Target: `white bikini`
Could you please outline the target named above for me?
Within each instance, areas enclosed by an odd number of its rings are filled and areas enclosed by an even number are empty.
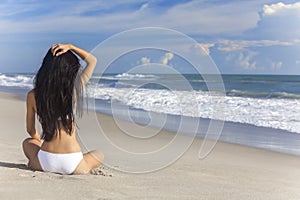
[[[43,171],[47,172],[51,172],[63,174],[72,174],[75,170],[78,165],[83,158],[83,156],[82,152],[68,153],[64,154],[52,153],[41,150],[39,150],[38,154],[38,158]]]

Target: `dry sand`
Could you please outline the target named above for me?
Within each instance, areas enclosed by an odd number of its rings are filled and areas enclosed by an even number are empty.
[[[21,143],[28,136],[25,130],[25,102],[18,99],[16,95],[0,93],[0,120],[1,124],[0,143],[0,199],[265,199],[300,199],[300,157],[237,145],[219,142],[210,154],[203,160],[199,160],[197,156],[202,140],[196,139],[189,150],[178,160],[171,165],[156,172],[141,174],[129,174],[106,168],[114,176],[90,175],[62,175],[28,170],[26,166],[27,161],[22,152]],[[99,119],[103,121],[104,128],[111,131],[111,136],[115,141],[125,143],[129,140],[119,136],[122,132],[116,127],[112,117],[99,114]],[[164,139],[173,134],[163,130]],[[119,156],[120,163],[126,163],[126,158]],[[125,122],[128,127],[131,123]],[[162,136],[156,140],[162,140]]]

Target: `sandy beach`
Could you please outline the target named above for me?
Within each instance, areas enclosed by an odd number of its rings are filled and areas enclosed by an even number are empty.
[[[300,199],[300,157],[286,154],[221,142],[217,144],[209,156],[202,160],[198,160],[198,154],[202,139],[196,139],[186,153],[173,164],[156,172],[137,174],[131,174],[104,167],[113,176],[93,175],[62,175],[28,170],[26,166],[27,161],[22,151],[21,142],[28,136],[25,130],[25,103],[16,95],[4,93],[0,93],[0,104],[1,108],[0,117],[1,124],[0,143],[0,199],[129,199],[296,199]],[[112,140],[124,144],[128,143],[128,149],[132,141],[122,136],[122,132],[116,125],[113,118],[107,115],[99,114],[98,119],[102,121],[103,128],[109,133]],[[159,142],[175,134],[163,130],[157,140]],[[118,157],[120,163],[126,164],[126,157]],[[130,122],[124,122],[125,126],[131,126]],[[80,134],[84,134],[86,130],[82,128]],[[143,144],[137,147],[142,148]]]

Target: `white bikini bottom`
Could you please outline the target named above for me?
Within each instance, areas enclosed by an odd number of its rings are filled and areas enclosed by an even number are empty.
[[[68,153],[64,154],[52,153],[41,150],[39,150],[38,154],[38,158],[43,171],[47,172],[51,172],[63,174],[72,174],[75,170],[78,165],[83,158],[83,156],[82,152]]]

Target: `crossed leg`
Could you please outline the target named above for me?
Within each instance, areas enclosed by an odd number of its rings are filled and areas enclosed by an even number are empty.
[[[98,167],[103,163],[104,157],[103,153],[102,153],[99,151],[92,151],[87,153],[86,152],[83,156],[83,158],[81,161],[78,165],[73,174],[84,174],[88,173],[93,169],[97,168]]]
[[[32,138],[28,138],[24,140],[22,144],[23,148],[23,151],[25,155],[28,159],[29,160],[28,165],[28,167],[34,170],[37,170],[42,171],[42,169],[39,161],[37,155],[39,150],[40,150],[42,143],[42,142],[36,139]]]

